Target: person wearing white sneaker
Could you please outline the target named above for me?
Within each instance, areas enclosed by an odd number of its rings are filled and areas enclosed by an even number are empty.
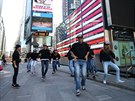
[[[112,50],[111,51],[109,44],[110,46],[110,43],[106,43],[105,41],[104,45],[104,49],[101,50],[100,55],[100,61],[103,65],[104,69],[104,78],[103,83],[106,84],[106,80],[108,72],[108,67],[110,66],[116,70],[116,78],[118,83],[122,83],[125,81],[120,80],[120,70],[118,66],[114,63],[115,55]]]
[[[33,50],[33,52],[31,54],[31,60],[32,58],[31,63],[31,73],[34,74],[37,72],[35,70],[37,61],[38,55],[37,50]]]
[[[71,50],[71,55],[73,56],[74,60],[74,75],[75,79],[76,91],[76,95],[79,96],[80,94],[80,87],[82,86],[84,90],[85,88],[83,87],[85,87],[87,72],[87,64],[89,52],[90,49],[88,44],[84,42],[83,41],[83,35],[79,35],[78,37],[77,35],[78,42],[73,44]],[[82,80],[80,80],[80,75],[82,75]]]

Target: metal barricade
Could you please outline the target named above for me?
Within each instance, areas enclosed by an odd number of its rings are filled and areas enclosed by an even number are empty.
[[[134,51],[135,51],[135,50],[131,49],[125,53],[125,59],[126,72],[126,76],[128,79],[128,73],[131,69],[132,74],[133,72],[133,67],[134,69],[132,62],[132,58],[134,57],[131,57],[131,52]],[[129,53],[130,57],[130,67],[128,67],[127,63],[127,59],[126,58],[128,55]]]

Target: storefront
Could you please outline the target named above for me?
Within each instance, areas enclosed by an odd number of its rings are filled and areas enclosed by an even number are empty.
[[[127,66],[131,65],[135,65],[135,41],[133,32],[128,30],[129,31],[117,31],[113,30],[112,32],[113,38],[113,47],[116,57],[116,64],[119,66],[123,66],[127,65]]]

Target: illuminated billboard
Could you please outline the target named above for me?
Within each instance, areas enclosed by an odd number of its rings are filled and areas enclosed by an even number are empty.
[[[32,21],[32,31],[39,31],[52,32],[52,17],[53,17],[52,13],[41,13],[33,12]]]
[[[46,12],[53,12],[52,9],[52,4],[53,0],[33,0],[33,5],[32,9],[33,11]]]
[[[45,44],[50,47],[51,45],[52,47],[52,37],[50,36],[33,36],[32,41],[32,45],[38,47],[43,47],[43,44]]]
[[[81,34],[83,34],[84,42],[86,42],[90,45],[93,50],[94,48],[94,53],[96,53],[98,54],[103,47],[104,37],[104,27],[103,18],[102,5],[101,0],[86,0],[70,15],[69,16],[58,28],[57,26],[56,34],[57,32],[56,38],[57,36],[57,48],[60,54],[63,56],[68,52],[68,47],[77,41],[76,37]]]

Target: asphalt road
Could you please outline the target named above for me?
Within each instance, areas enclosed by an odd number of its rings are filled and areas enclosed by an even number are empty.
[[[37,73],[34,75],[31,74],[26,72],[26,64],[21,64],[18,78],[18,83],[22,86],[18,89],[12,88],[11,85],[13,70],[11,65],[7,65],[1,73],[0,71],[0,101],[134,101],[135,97],[135,92],[123,89],[109,85],[102,84],[102,83],[91,80],[87,80],[86,83],[86,91],[81,91],[81,94],[78,98],[75,94],[75,89],[74,78],[69,76],[69,74],[59,71],[58,70],[56,74],[52,74],[52,72],[51,65],[44,82],[41,78],[41,68],[40,64],[38,64],[36,69]]]

